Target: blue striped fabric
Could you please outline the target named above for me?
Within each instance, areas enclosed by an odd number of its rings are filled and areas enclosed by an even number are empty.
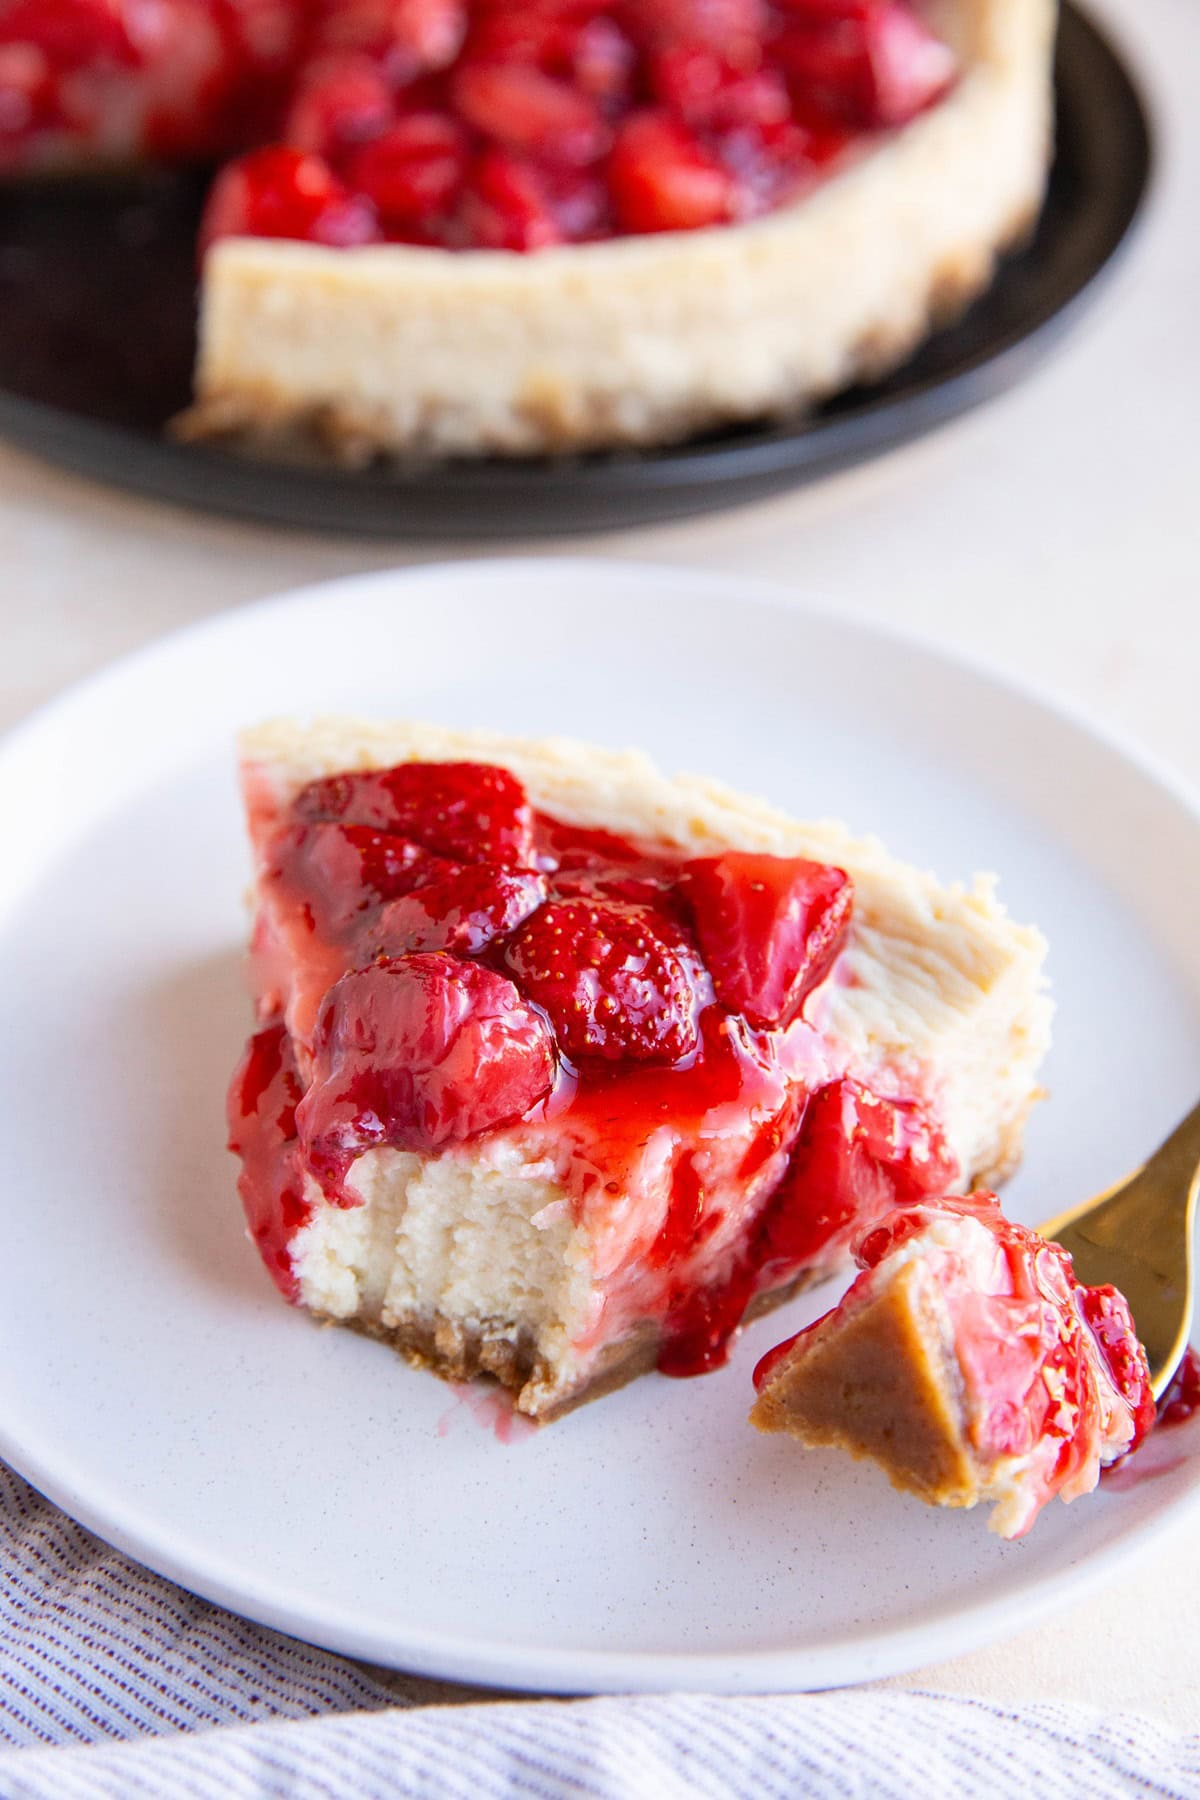
[[[711,1796],[861,1796],[876,1800],[960,1800],[973,1795],[1087,1796],[1091,1800],[1135,1794],[1200,1800],[1200,1737],[1185,1737],[1140,1718],[1052,1704],[1015,1709],[943,1696],[885,1692],[728,1699],[694,1695],[581,1701],[486,1701],[466,1691],[370,1670],[235,1618],[143,1570],[81,1529],[0,1464],[0,1800],[158,1800],[162,1796],[221,1796],[221,1800],[366,1800],[407,1794],[461,1800],[523,1795],[535,1800],[704,1800]]]

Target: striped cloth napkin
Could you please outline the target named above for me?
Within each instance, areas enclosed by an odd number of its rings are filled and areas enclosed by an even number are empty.
[[[944,1696],[883,1692],[741,1698],[682,1695],[573,1701],[503,1701],[372,1670],[241,1620],[152,1575],[91,1536],[0,1464],[0,1800],[161,1800],[165,1796],[220,1796],[222,1800],[365,1800],[408,1794],[479,1800],[518,1794],[536,1800],[706,1800],[710,1796],[870,1796],[872,1800],[961,1800],[972,1795],[1158,1795],[1200,1800],[1200,1742],[1140,1718],[1062,1704],[1009,1708]]]

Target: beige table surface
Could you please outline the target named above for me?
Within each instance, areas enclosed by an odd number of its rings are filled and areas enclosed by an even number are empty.
[[[1100,300],[1040,372],[1013,393],[920,444],[791,496],[698,520],[587,539],[507,545],[511,551],[571,551],[679,562],[779,579],[802,595],[922,629],[1061,694],[1138,739],[1200,790],[1200,351],[1200,0],[1106,0],[1095,8],[1124,44],[1149,93],[1160,129],[1160,173],[1140,237]],[[419,547],[264,530],[144,502],[74,479],[0,446],[0,728],[13,723],[76,677],[164,632],[264,594],[343,573],[465,553],[455,542]],[[1135,1707],[1200,1732],[1200,1532],[1184,1527],[1089,1601],[1007,1643],[890,1682],[1009,1700],[1056,1697]]]

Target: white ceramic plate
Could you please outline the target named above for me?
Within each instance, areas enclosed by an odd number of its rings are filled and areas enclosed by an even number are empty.
[[[649,1377],[542,1432],[505,1445],[452,1390],[351,1334],[321,1329],[278,1301],[243,1234],[223,1132],[223,1089],[249,1022],[238,970],[246,867],[230,743],[237,726],[281,711],[354,710],[644,745],[670,768],[704,769],[806,814],[838,814],[947,876],[997,866],[1012,910],[1048,930],[1059,1012],[1049,1085],[1010,1204],[1027,1221],[1059,1210],[1132,1166],[1193,1101],[1200,1067],[1200,942],[1194,928],[1200,818],[1163,778],[1062,712],[928,648],[846,620],[801,611],[740,581],[613,562],[488,563],[364,577],[223,616],[138,655],[58,701],[0,749],[0,800],[8,850],[0,874],[1,1134],[5,1155],[0,1301],[0,1453],[71,1513],[152,1567],[256,1619],[346,1653],[435,1675],[547,1690],[814,1687],[868,1678],[948,1655],[1031,1621],[1104,1572],[1196,1497],[1200,1458],[1184,1454],[1155,1479],[1047,1512],[1027,1541],[1002,1546],[977,1516],[934,1512],[894,1493],[874,1469],[756,1435],[745,1423],[755,1357],[834,1298],[829,1289],[748,1330],[726,1371],[691,1383]]]

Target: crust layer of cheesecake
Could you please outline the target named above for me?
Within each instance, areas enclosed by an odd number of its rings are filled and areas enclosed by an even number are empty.
[[[799,411],[858,380],[877,377],[906,358],[931,328],[960,312],[989,282],[997,256],[1028,232],[1043,200],[1052,133],[1051,62],[1056,0],[930,0],[931,23],[957,53],[963,73],[953,91],[927,113],[860,154],[809,194],[759,221],[692,232],[628,238],[525,255],[386,246],[344,250],[260,239],[225,239],[205,259],[195,405],[179,424],[190,437],[317,438],[350,462],[381,454],[521,455],[667,443],[725,423]]]
[[[936,1505],[970,1507],[980,1498],[981,1484],[965,1434],[961,1383],[934,1290],[923,1280],[921,1268],[912,1262],[900,1270],[871,1306],[849,1314],[845,1321],[803,1346],[784,1375],[765,1387],[750,1414],[750,1421],[764,1432],[785,1432],[811,1447],[835,1447],[880,1463],[894,1486]]]

